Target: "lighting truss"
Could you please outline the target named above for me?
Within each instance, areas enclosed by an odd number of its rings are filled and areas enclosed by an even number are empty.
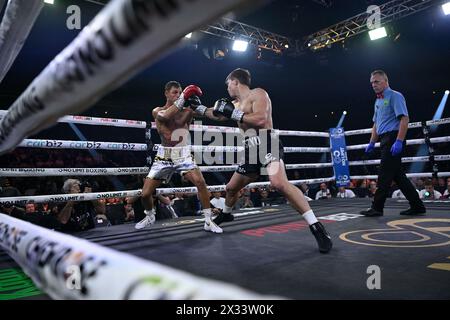
[[[243,40],[247,41],[251,44],[263,49],[270,50],[279,53],[295,47],[295,42],[291,39],[287,37],[239,22],[226,18],[222,18],[217,22],[207,26],[198,30],[204,33],[232,40]]]
[[[371,14],[364,12],[321,30],[307,37],[303,47],[315,50],[330,46],[335,43],[340,42],[369,30],[367,21]],[[421,11],[426,9],[432,6],[444,2],[437,0],[393,0],[380,5],[380,24],[383,25]]]

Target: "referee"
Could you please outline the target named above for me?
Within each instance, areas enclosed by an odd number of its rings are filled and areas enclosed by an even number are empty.
[[[381,159],[376,192],[371,207],[360,213],[369,217],[378,216],[382,216],[385,202],[392,182],[394,180],[410,204],[410,209],[400,212],[401,215],[421,215],[425,214],[426,210],[417,192],[403,171],[401,165],[401,161],[402,151],[404,148],[409,119],[405,99],[401,93],[393,90],[389,86],[387,74],[381,70],[372,71],[370,80],[372,87],[376,94],[377,98],[375,102],[372,131],[370,141],[364,152],[368,153],[372,152],[378,139],[380,139]]]

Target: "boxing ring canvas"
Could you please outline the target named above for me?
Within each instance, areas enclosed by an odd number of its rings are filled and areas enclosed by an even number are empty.
[[[225,232],[220,236],[204,232],[201,227],[201,217],[185,217],[175,220],[162,220],[151,228],[135,232],[133,223],[95,229],[75,235],[97,244],[159,263],[200,276],[236,285],[264,295],[277,296],[293,299],[450,299],[450,263],[449,259],[450,229],[449,202],[426,203],[428,211],[426,216],[410,218],[397,214],[406,204],[397,200],[388,199],[384,217],[374,219],[361,216],[358,212],[369,205],[369,199],[330,199],[311,202],[312,207],[326,226],[334,240],[334,249],[327,255],[317,255],[317,247],[305,223],[291,207],[284,205],[235,211],[235,221],[221,225]],[[17,266],[6,253],[0,252],[0,270]],[[375,277],[374,270],[379,271],[379,283]],[[47,298],[44,294],[29,298]]]

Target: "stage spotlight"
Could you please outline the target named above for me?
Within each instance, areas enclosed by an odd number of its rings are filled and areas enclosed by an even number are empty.
[[[342,127],[342,125],[347,113],[347,111],[343,111],[343,112],[339,121],[336,127]]]
[[[385,27],[380,27],[382,28],[379,28],[369,31],[369,35],[371,40],[376,40],[387,36],[387,35]]]
[[[192,31],[190,34],[189,32],[186,36],[185,34],[185,38],[186,38],[190,39],[192,36]]]
[[[233,44],[233,48],[231,48],[235,51],[245,52],[246,51],[248,46],[248,42],[247,41],[239,40],[235,40]]]
[[[442,8],[445,15],[449,15],[450,13],[450,2],[446,2],[448,3],[442,4]]]

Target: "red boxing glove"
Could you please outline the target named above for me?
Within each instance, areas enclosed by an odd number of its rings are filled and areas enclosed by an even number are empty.
[[[189,85],[184,89],[179,98],[175,101],[174,105],[180,110],[181,110],[187,107],[186,102],[189,98],[195,95],[198,96],[202,96],[202,91],[198,86],[194,85]]]

